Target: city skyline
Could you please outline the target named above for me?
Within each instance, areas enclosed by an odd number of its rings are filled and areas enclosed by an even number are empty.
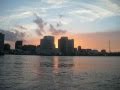
[[[27,44],[29,44],[38,45],[40,39],[47,35],[51,35],[55,37],[55,46],[58,47],[58,38],[59,40],[61,36],[66,36],[70,39],[74,38],[75,42],[75,47],[79,46],[80,45],[84,48],[89,48],[101,50],[101,49],[105,49],[109,52],[109,39],[111,42],[111,50],[114,51],[120,51],[120,44],[119,40],[120,36],[120,25],[119,27],[120,19],[120,1],[118,0],[91,0],[93,1],[87,0],[36,0],[22,0],[18,1],[14,0],[8,1],[10,0],[1,0],[0,3],[0,11],[1,9],[0,18],[0,32],[4,33],[6,37],[5,38],[5,42],[6,42],[10,43],[14,48],[14,42],[18,40],[23,40],[24,42],[22,43]]]
[[[80,56],[78,55],[82,56],[80,55],[85,56],[99,56],[103,55],[101,56],[112,55],[119,55],[119,52],[107,52],[105,51],[107,50],[103,49],[100,51],[99,51],[95,49],[87,48],[88,49],[83,48],[80,46],[79,45],[76,49],[74,46],[74,39],[68,39],[70,38],[63,36],[65,37],[61,37],[58,41],[58,48],[55,47],[55,43],[54,40],[55,40],[54,36],[44,36],[41,40],[40,38],[40,42],[39,45],[35,46],[36,45],[24,45],[22,40],[19,40],[15,42],[15,49],[11,49],[11,47],[9,43],[4,43],[5,38],[4,37],[5,35],[1,33],[0,34],[0,47],[1,47],[0,51],[0,55],[8,54],[19,55],[41,55],[56,56],[56,55],[61,56],[78,56],[76,55]]]
[[[82,46],[77,46],[77,49],[74,45],[74,39],[69,39],[69,38],[64,36],[59,39],[58,40],[58,48],[55,47],[55,41],[54,43],[55,37],[53,36],[44,36],[41,40],[40,38],[40,42],[38,46],[29,44],[28,45],[24,45],[22,40],[17,40],[15,43],[15,49],[12,49],[10,44],[8,43],[4,43],[5,37],[4,39],[4,34],[0,33],[0,47],[1,47],[0,51],[0,55],[5,55],[3,54],[12,55],[36,55],[53,56],[119,56],[120,54],[120,52],[116,52],[112,51],[111,50],[110,40],[109,43],[109,52],[105,49],[101,49],[100,51],[96,49],[86,48],[80,47]]]

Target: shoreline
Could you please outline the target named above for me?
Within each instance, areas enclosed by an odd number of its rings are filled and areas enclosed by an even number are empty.
[[[72,57],[77,56],[88,56],[93,57],[91,56],[95,57],[93,56],[102,57],[102,56],[106,57],[111,56],[109,57],[116,56],[120,56],[120,55],[43,55],[31,54],[3,54],[5,55],[0,55],[0,56],[9,55],[20,55],[21,56],[22,55],[27,56],[25,55],[32,56],[68,56]]]

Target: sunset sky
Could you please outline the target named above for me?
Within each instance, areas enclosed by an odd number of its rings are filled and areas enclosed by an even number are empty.
[[[5,39],[7,43],[8,42],[12,44],[11,45],[17,40],[21,40],[21,38],[24,42],[24,44],[33,44],[38,45],[40,41],[40,37],[41,38],[46,35],[52,35],[56,37],[56,41],[55,42],[57,48],[57,39],[61,37],[62,36],[67,36],[70,38],[74,38],[75,42],[75,46],[76,48],[79,44],[80,45],[84,48],[88,48],[97,49],[99,50],[104,49],[108,50],[108,42],[110,39],[111,43],[111,47],[112,51],[120,51],[120,0],[0,0],[0,32],[4,33],[6,35]]]

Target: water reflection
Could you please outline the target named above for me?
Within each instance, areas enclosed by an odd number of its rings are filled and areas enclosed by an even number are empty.
[[[120,68],[119,66],[120,62],[119,63],[119,58],[115,57],[74,57],[73,61],[74,67],[73,66],[73,71],[75,74],[79,73],[78,74],[82,72],[89,72],[89,73],[93,72],[91,73],[96,72],[96,73],[99,72],[110,72],[110,73],[114,71],[118,70],[118,68]]]
[[[116,87],[119,90],[120,78],[120,71],[119,73],[120,68],[120,64],[119,57],[118,58],[114,57],[88,57],[78,57],[52,56],[54,57],[48,56],[8,56],[10,55],[6,56],[0,57],[0,90],[7,90],[5,89],[12,90],[59,90],[104,90],[108,89],[113,90],[117,90]]]
[[[53,62],[54,62],[53,73],[57,74],[59,71],[59,57],[54,57]]]

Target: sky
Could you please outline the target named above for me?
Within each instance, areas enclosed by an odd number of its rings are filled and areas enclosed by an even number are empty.
[[[24,42],[24,44],[33,44],[38,45],[40,42],[40,38],[44,38],[42,37],[46,35],[51,35],[55,36],[56,40],[56,48],[57,46],[57,39],[58,39],[62,36],[67,36],[70,38],[74,38],[75,40],[75,46],[76,48],[79,44],[80,45],[84,48],[89,48],[102,50],[100,49],[108,49],[108,41],[111,40],[111,47],[113,51],[120,51],[120,39],[119,41],[120,35],[120,0],[0,0],[0,32],[5,33],[6,37],[5,36],[6,42],[13,43],[17,40],[21,40],[21,38]]]

